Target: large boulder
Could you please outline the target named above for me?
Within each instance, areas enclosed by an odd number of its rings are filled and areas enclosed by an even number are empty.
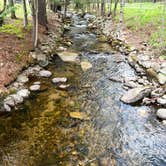
[[[152,87],[148,86],[144,87],[140,87],[134,88],[128,91],[121,97],[121,101],[123,101],[125,103],[130,104],[135,103],[139,101],[145,97],[149,96],[152,89]]]

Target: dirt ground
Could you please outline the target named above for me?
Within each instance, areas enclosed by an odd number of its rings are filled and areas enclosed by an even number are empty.
[[[9,34],[4,33],[0,33],[0,91],[3,91],[7,88],[4,88],[12,82],[12,81],[16,79],[16,77],[21,70],[31,62],[31,57],[30,59],[29,53],[32,49],[32,32],[30,31],[28,32],[26,32],[24,38],[18,38],[17,36]],[[56,14],[49,14],[48,19],[48,26],[49,30],[54,31],[56,34],[56,28],[61,25],[60,24],[61,21],[60,20]],[[39,36],[40,36],[40,42],[42,42],[41,40],[47,38],[47,34],[44,32],[47,32],[40,27]]]

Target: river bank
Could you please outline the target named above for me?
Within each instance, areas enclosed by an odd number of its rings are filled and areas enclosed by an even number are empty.
[[[0,35],[1,50],[0,57],[0,93],[7,93],[7,86],[16,79],[19,73],[30,65],[34,63],[34,59],[38,59],[40,61],[45,60],[47,57],[57,45],[56,42],[60,39],[63,29],[61,29],[61,25],[62,25],[61,19],[59,19],[57,14],[49,13],[48,16],[49,23],[48,26],[49,31],[48,32],[42,27],[39,28],[39,37],[40,43],[38,48],[36,52],[39,56],[33,54],[32,50],[32,38],[31,25],[28,26],[27,29],[22,28],[22,20],[18,19],[16,20],[12,20],[12,23],[9,24],[11,21],[7,20],[2,28]]]

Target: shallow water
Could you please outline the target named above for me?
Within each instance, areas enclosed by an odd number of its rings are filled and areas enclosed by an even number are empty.
[[[121,82],[112,81],[111,77],[120,80],[123,78],[135,78],[135,73],[126,61],[124,56],[118,53],[113,54],[111,48],[109,54],[109,46],[105,43],[99,43],[95,34],[88,32],[84,25],[87,24],[86,20],[74,15],[74,22],[71,27],[71,31],[67,34],[73,41],[74,45],[70,48],[81,52],[80,61],[87,60],[94,66],[84,73],[79,64],[71,63],[64,63],[56,56],[52,59],[51,63],[47,69],[53,72],[53,77],[63,76],[68,78],[68,83],[71,86],[66,90],[61,90],[56,86],[51,83],[51,78],[47,79],[40,79],[45,88],[41,93],[33,93],[29,99],[10,114],[3,115],[0,119],[0,162],[1,165],[26,165],[55,166],[63,165],[67,166],[74,165],[128,166],[162,166],[166,165],[166,134],[165,129],[156,118],[153,107],[139,106],[132,106],[124,104],[118,100],[124,91]],[[77,112],[84,112],[90,118],[83,120],[70,118],[70,112]],[[32,77],[30,82],[27,86],[31,85],[34,81],[40,80],[37,77]],[[97,49],[101,45],[103,51],[106,45],[106,50],[101,52],[93,52]],[[84,27],[80,33],[80,26]],[[76,27],[78,31],[75,31]]]

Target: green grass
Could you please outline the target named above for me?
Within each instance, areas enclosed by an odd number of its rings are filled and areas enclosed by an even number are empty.
[[[29,24],[25,31],[23,27],[22,22],[21,20],[15,20],[14,23],[12,23],[4,24],[1,28],[0,26],[0,31],[1,33],[5,33],[15,35],[20,38],[24,38],[24,36],[26,33],[26,32],[30,31],[31,27],[31,24]]]
[[[163,6],[163,5],[159,3],[153,4],[155,3],[140,3],[126,4],[126,6],[124,8],[124,19],[127,27],[129,27],[136,30],[141,28],[142,26],[146,26],[148,24],[153,24],[151,25],[156,26],[161,25],[162,20]]]
[[[131,3],[126,4],[124,8],[124,23],[126,28],[128,28],[134,32],[137,33],[137,31],[140,31],[142,36],[142,37],[146,34],[144,33],[150,32],[152,33],[148,40],[151,46],[158,49],[163,48],[163,45],[166,45],[166,29],[164,33],[161,29],[162,29],[163,8],[164,7],[162,3],[157,3],[147,2],[145,3],[135,3],[129,4]],[[119,19],[119,6],[118,8],[116,20],[117,22]],[[166,19],[166,12],[165,14],[165,21]],[[165,26],[166,28],[166,23]],[[162,40],[163,42],[160,41]]]

